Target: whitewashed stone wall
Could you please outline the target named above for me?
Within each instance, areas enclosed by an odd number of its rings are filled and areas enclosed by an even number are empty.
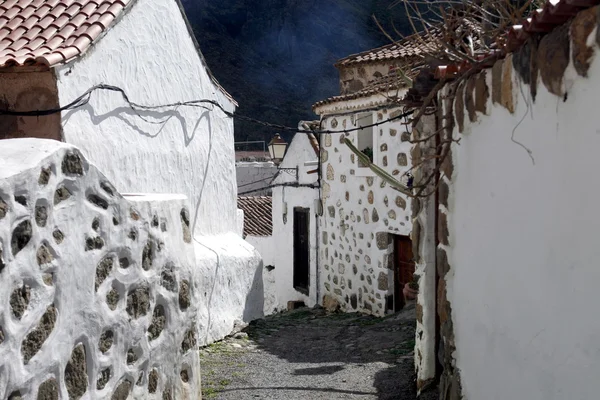
[[[442,166],[444,177],[439,189],[437,266],[441,277],[437,292],[437,308],[441,326],[440,359],[444,368],[440,387],[441,399],[529,399],[534,400],[585,399],[598,397],[600,366],[599,321],[596,317],[599,279],[597,233],[600,220],[597,210],[600,133],[600,115],[597,110],[600,81],[598,6],[580,13],[567,24],[536,40],[529,40],[522,48],[460,84],[448,84],[440,95],[443,100],[445,121],[450,124],[447,134],[461,143],[452,143],[450,155]]]
[[[409,236],[411,232],[411,200],[404,195],[389,186],[367,168],[359,169],[356,157],[342,141],[346,137],[356,144],[357,132],[342,132],[346,129],[355,129],[354,116],[323,116],[323,128],[341,132],[325,135],[321,139],[321,153],[323,216],[320,220],[320,260],[323,294],[329,294],[339,301],[343,309],[349,311],[356,310],[384,316],[386,309],[386,297],[394,294],[393,249],[391,234]],[[400,118],[373,128],[375,132],[373,144],[374,162],[399,180],[410,168],[411,147],[410,136]],[[372,111],[374,122],[381,122],[402,114],[400,109]]]
[[[200,373],[197,349],[198,337],[199,276],[194,267],[194,251],[191,241],[189,206],[186,197],[174,195],[122,197],[107,179],[72,146],[55,141],[36,139],[3,140],[0,149],[0,399],[15,396],[31,399],[125,399],[129,396],[142,399],[198,399],[200,394]]]
[[[203,298],[199,320],[202,327],[202,343],[221,339],[231,332],[236,322],[259,315],[248,311],[244,299],[257,291],[252,288],[253,274],[260,262],[253,249],[238,234],[239,224],[233,129],[233,119],[219,108],[205,103],[206,107],[167,107],[145,111],[133,110],[120,93],[97,90],[85,106],[62,113],[62,131],[64,140],[77,146],[87,158],[99,168],[120,192],[163,193],[183,193],[190,200],[189,219],[197,256],[196,267],[202,275],[200,292]],[[205,99],[216,102],[228,112],[234,112],[236,104],[216,82],[207,67],[176,0],[137,0],[110,30],[80,58],[56,69],[60,105],[68,104],[91,87],[100,84],[112,85],[123,89],[132,102],[149,106]],[[252,304],[252,309],[262,309],[262,303]]]

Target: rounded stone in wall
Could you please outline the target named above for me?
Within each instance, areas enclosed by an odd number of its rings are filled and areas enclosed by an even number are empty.
[[[61,244],[63,242],[64,238],[64,234],[58,229],[57,229],[53,231],[53,235],[52,233],[54,239],[57,244]]]
[[[30,220],[25,220],[17,225],[14,229],[12,233],[11,242],[11,248],[13,256],[16,256],[19,252],[25,248],[30,241],[32,236],[32,226]]]
[[[41,186],[46,186],[49,182],[52,170],[51,167],[47,167],[49,168],[42,168],[38,180],[38,184]]]
[[[145,284],[141,286],[132,290],[128,293],[126,310],[129,315],[135,319],[140,317],[146,315],[150,307],[150,287]]]
[[[167,263],[164,267],[161,273],[161,286],[168,290],[172,292],[177,292],[177,280],[175,272],[175,266],[171,263]]]
[[[337,128],[338,124],[338,120],[335,118],[334,117],[331,121],[331,128],[333,129]]]
[[[48,208],[47,208],[45,200],[40,200],[36,203],[35,210],[35,216],[36,224],[40,227],[45,227],[47,223],[48,215]]]
[[[37,262],[40,267],[50,264],[51,264],[54,259],[54,256],[48,243],[43,243],[38,249],[36,253],[36,258]]]
[[[401,208],[402,209],[406,209],[407,203],[406,205],[406,200],[401,197],[402,196],[397,196],[395,202],[397,207]]]
[[[65,384],[69,395],[69,399],[73,399],[75,400],[80,398],[87,392],[88,386],[88,380],[86,358],[86,351],[84,345],[80,343],[72,351],[70,359],[65,368],[64,377]]]
[[[114,263],[115,260],[113,256],[106,256],[99,262],[96,268],[95,290],[97,291],[100,286],[105,280],[109,275],[113,269]],[[118,302],[118,297],[117,300]]]
[[[57,381],[53,378],[51,378],[42,383],[38,389],[37,400],[59,400],[59,390]]]
[[[116,308],[120,297],[118,292],[116,288],[113,287],[107,294],[106,297],[106,301],[109,308],[114,311]]]
[[[395,211],[394,210],[390,210],[388,213],[388,218],[392,220],[396,220],[397,216]]]
[[[408,161],[406,153],[399,153],[397,157],[397,162],[399,166],[408,166]]]
[[[119,384],[115,390],[115,391],[111,397],[111,400],[127,400],[131,391],[132,386],[133,386],[132,382],[126,379]]]
[[[96,385],[97,390],[103,390],[108,382],[109,382],[111,374],[111,369],[109,368],[105,368],[99,372]]]
[[[158,371],[155,369],[151,369],[153,370],[149,373],[148,380],[148,392],[152,394],[157,392],[159,378]]]
[[[98,347],[99,349],[103,354],[107,352],[112,346],[114,338],[114,334],[112,330],[105,330],[101,335],[99,341]]]
[[[179,291],[179,306],[182,311],[186,309],[191,305],[190,286],[189,281],[185,280],[182,280],[180,284]]]
[[[369,191],[368,194],[368,200],[369,204],[373,204],[374,202],[374,195],[373,191]]]
[[[374,223],[379,221],[379,215],[376,208],[373,208],[372,216],[372,220]]]
[[[154,309],[152,322],[149,328],[148,327],[148,332],[149,340],[154,340],[158,338],[162,332],[165,326],[166,322],[166,313],[163,305],[158,304]]]
[[[192,373],[190,370],[189,366],[185,365],[183,365],[180,372],[180,376],[181,380],[185,383],[189,383]]]
[[[380,272],[378,279],[378,289],[384,291],[388,290],[388,278],[387,273],[383,272]]]
[[[28,307],[30,301],[31,295],[31,289],[29,285],[23,284],[22,286],[14,289],[10,297],[9,303],[11,307],[14,317],[20,320],[23,315]]]
[[[188,351],[196,346],[197,341],[196,336],[196,332],[194,328],[190,328],[185,334],[181,344],[181,349],[184,354],[188,352]]]
[[[21,352],[25,364],[27,364],[35,354],[37,354],[46,340],[52,332],[57,318],[57,311],[54,305],[50,305],[47,309],[35,328],[26,336],[21,345]]]
[[[54,200],[54,205],[57,205],[62,202],[70,198],[72,194],[65,186],[61,186],[57,188],[55,192],[53,202]]]
[[[66,154],[62,162],[61,167],[63,174],[67,175],[76,176],[82,176],[84,172],[83,169],[83,165],[80,155],[74,152]]]

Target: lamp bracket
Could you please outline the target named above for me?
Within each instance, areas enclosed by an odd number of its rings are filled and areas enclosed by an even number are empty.
[[[280,171],[282,171],[292,176],[295,176],[296,180],[297,182],[299,178],[298,170],[298,167],[292,168],[278,168],[280,167],[276,168]]]

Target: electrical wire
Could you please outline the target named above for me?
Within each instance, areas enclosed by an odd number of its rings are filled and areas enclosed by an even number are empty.
[[[279,187],[283,187],[306,188],[317,188],[321,187],[317,184],[302,184],[295,182],[288,182],[290,183],[285,183],[275,184],[260,188],[240,193],[238,193],[238,196],[243,196],[247,194],[254,193],[260,191],[274,188]]]
[[[148,122],[155,123],[164,123],[167,121],[159,122],[149,121],[138,112],[143,111],[153,111],[166,108],[191,107],[201,107],[210,110],[206,105],[211,105],[218,108],[227,116],[238,120],[242,120],[254,123],[259,125],[284,131],[311,133],[318,135],[322,134],[341,133],[348,133],[361,130],[366,128],[375,127],[399,119],[404,118],[414,113],[414,110],[409,111],[391,118],[368,125],[362,126],[356,128],[340,130],[328,130],[324,129],[314,130],[305,130],[278,124],[271,123],[243,115],[233,113],[227,110],[216,101],[208,99],[202,99],[148,106],[136,103],[130,100],[125,90],[117,86],[102,84],[91,87],[81,95],[66,105],[61,107],[41,110],[20,111],[6,110],[0,110],[0,115],[19,116],[46,116],[70,110],[74,110],[84,106],[89,103],[93,92],[98,91],[110,91],[120,93],[125,102],[133,109],[140,118]]]
[[[281,171],[277,171],[277,173],[270,177],[269,177],[259,180],[252,182],[247,183],[240,185],[238,185],[238,189],[244,187],[249,186],[254,184],[263,182],[269,180],[273,181],[274,180],[280,175]]]

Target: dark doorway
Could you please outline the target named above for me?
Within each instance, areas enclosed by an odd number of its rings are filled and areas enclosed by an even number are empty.
[[[403,289],[406,283],[412,282],[415,269],[415,263],[413,259],[412,246],[412,242],[410,238],[406,236],[400,236],[394,235],[394,309],[396,312],[402,309],[405,305],[405,301],[403,293]]]
[[[309,241],[310,213],[308,208],[294,208],[294,240],[293,285],[296,290],[306,295],[309,295],[310,273],[310,252]]]

